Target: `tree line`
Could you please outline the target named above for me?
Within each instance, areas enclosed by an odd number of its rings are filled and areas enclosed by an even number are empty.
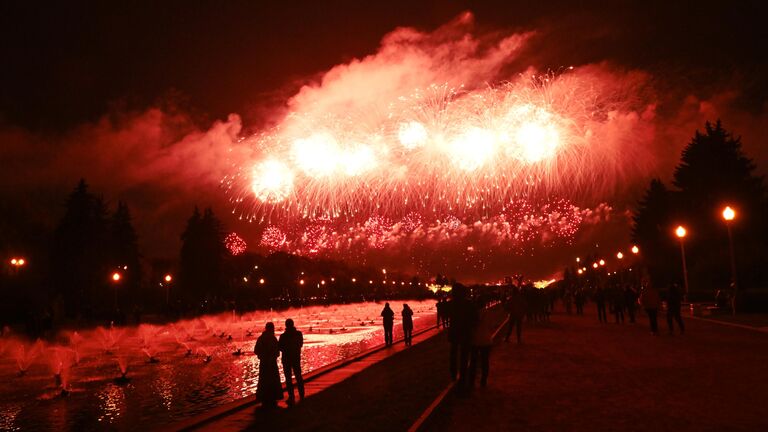
[[[169,318],[230,310],[246,310],[269,307],[276,308],[314,303],[359,301],[383,298],[424,297],[426,289],[418,278],[398,273],[382,274],[382,269],[359,267],[332,260],[312,259],[281,252],[265,256],[249,252],[234,257],[226,248],[224,227],[211,208],[200,209],[195,207],[180,236],[181,246],[178,257],[169,259],[148,259],[142,255],[128,204],[119,200],[112,209],[102,196],[92,192],[85,180],[81,180],[66,199],[63,216],[54,227],[39,226],[25,220],[24,212],[10,208],[0,208],[6,217],[0,219],[0,251],[5,258],[15,254],[26,257],[24,268],[4,263],[0,276],[0,326],[24,323],[31,334],[44,332],[62,323],[114,322],[118,324],[140,320],[142,315],[148,313]]]

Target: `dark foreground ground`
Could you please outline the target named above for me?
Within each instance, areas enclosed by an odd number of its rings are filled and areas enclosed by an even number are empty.
[[[668,336],[662,315],[661,336],[650,336],[644,316],[635,324],[599,324],[589,309],[584,317],[554,314],[550,323],[527,325],[522,345],[498,342],[492,354],[491,373],[487,389],[476,388],[469,398],[460,398],[451,392],[421,428],[430,431],[493,431],[508,430],[537,431],[672,430],[681,431],[768,430],[768,333],[688,319],[686,335]],[[296,407],[269,412],[252,408],[237,414],[238,422],[224,421],[211,425],[216,429],[370,431],[406,431],[448,384],[446,338],[441,334],[382,361],[312,397]]]

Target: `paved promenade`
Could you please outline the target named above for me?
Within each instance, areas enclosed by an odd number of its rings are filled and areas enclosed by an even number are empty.
[[[768,333],[699,320],[686,319],[687,334],[668,336],[662,314],[660,336],[650,336],[644,316],[635,324],[599,324],[591,308],[584,317],[554,314],[550,323],[526,325],[523,344],[497,342],[492,353],[488,388],[476,388],[468,398],[460,398],[450,392],[419,429],[429,431],[531,431],[674,430],[679,431],[768,430]],[[370,361],[357,371],[292,408],[280,408],[275,411],[247,408],[205,425],[205,430],[258,430],[407,431],[450,383],[447,371],[448,345],[444,334],[438,334],[407,349],[392,348],[393,355],[385,355],[376,362]]]
[[[508,430],[531,431],[598,431],[609,430],[632,431],[768,431],[768,333],[687,318],[687,334],[669,336],[663,314],[660,337],[649,335],[645,316],[636,324],[600,324],[590,309],[589,315],[582,317],[555,315],[550,324],[530,327],[524,335],[524,345],[498,344],[492,359],[492,374],[487,389],[478,389],[467,400],[450,395],[432,415],[423,430],[436,431],[487,431]]]

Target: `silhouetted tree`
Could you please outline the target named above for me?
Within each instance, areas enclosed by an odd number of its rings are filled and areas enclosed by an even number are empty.
[[[182,295],[188,302],[195,303],[197,307],[208,307],[218,298],[224,287],[223,268],[223,263],[226,251],[221,223],[214,215],[210,208],[205,209],[202,217],[197,207],[188,221],[187,226],[181,237],[182,241],[179,282],[182,290]],[[202,302],[208,302],[205,306]]]
[[[93,312],[95,306],[103,303],[107,298],[107,291],[109,259],[107,240],[108,236],[107,211],[102,199],[90,193],[86,181],[82,179],[67,200],[65,213],[55,231],[51,257],[51,281],[57,292],[61,297],[69,315]]]
[[[123,297],[133,298],[134,304],[137,299],[141,276],[140,257],[138,245],[138,237],[132,225],[130,213],[128,207],[124,202],[120,201],[110,221],[109,241],[110,243],[110,264],[114,267],[122,268],[123,279],[121,281],[121,288],[120,292],[124,293]]]
[[[644,196],[638,204],[638,208],[633,217],[634,223],[632,233],[633,240],[643,252],[643,256],[653,283],[658,286],[663,286],[669,283],[675,276],[675,270],[680,268],[674,265],[678,262],[672,259],[676,253],[674,240],[672,236],[672,215],[674,211],[671,205],[674,194],[658,179],[653,179],[650,184]]]
[[[673,183],[680,190],[678,208],[680,218],[685,220],[690,228],[691,238],[687,242],[690,265],[690,279],[692,291],[699,289],[713,290],[728,285],[730,277],[727,233],[720,212],[727,203],[738,210],[738,218],[733,224],[738,268],[744,286],[762,284],[763,272],[755,272],[756,268],[764,267],[766,263],[765,252],[766,217],[763,178],[754,174],[755,165],[742,151],[740,138],[735,137],[724,129],[719,119],[715,124],[706,123],[704,134],[697,131],[692,140],[683,151],[680,164],[675,169]]]
[[[710,298],[716,289],[727,287],[730,278],[727,231],[720,212],[726,204],[737,208],[738,217],[732,224],[741,286],[760,286],[766,283],[766,272],[762,271],[768,264],[765,251],[768,226],[763,178],[754,174],[755,165],[742,151],[740,140],[724,129],[718,120],[714,125],[707,122],[703,133],[697,131],[691,141],[682,152],[681,161],[674,171],[673,184],[680,191],[668,191],[659,180],[653,180],[634,217],[633,237],[640,246],[652,277],[658,283],[665,284],[673,280],[681,281],[680,256],[678,244],[673,232],[675,225],[684,224],[689,232],[685,242],[692,298]]]

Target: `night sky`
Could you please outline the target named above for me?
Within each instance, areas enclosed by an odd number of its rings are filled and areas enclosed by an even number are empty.
[[[464,277],[485,280],[507,273],[511,264],[545,276],[560,268],[565,259],[596,243],[616,248],[628,242],[627,213],[653,175],[668,180],[681,149],[704,121],[722,118],[726,127],[743,137],[744,147],[764,174],[768,159],[764,130],[767,126],[768,16],[764,2],[636,2],[390,1],[264,2],[242,1],[216,2],[63,2],[57,3],[4,1],[0,6],[0,48],[2,55],[0,106],[0,186],[4,209],[14,208],[6,227],[22,214],[45,227],[54,225],[67,193],[82,176],[111,203],[125,199],[133,209],[145,256],[175,256],[182,227],[194,204],[212,205],[230,230],[239,232],[250,244],[257,245],[260,228],[229,216],[231,207],[217,183],[226,172],[221,137],[247,136],[279,121],[286,114],[293,96],[305,85],[318,86],[327,70],[377,53],[385,36],[401,26],[429,33],[469,11],[474,16],[469,31],[480,40],[496,40],[498,34],[534,32],[519,54],[490,78],[501,81],[531,68],[547,71],[569,66],[594,68],[621,77],[638,77],[630,96],[655,110],[648,139],[640,144],[649,148],[651,165],[609,195],[578,204],[593,207],[604,201],[614,207],[611,223],[584,228],[571,244],[539,249],[519,257],[495,258],[484,270],[453,257],[445,271]]]

